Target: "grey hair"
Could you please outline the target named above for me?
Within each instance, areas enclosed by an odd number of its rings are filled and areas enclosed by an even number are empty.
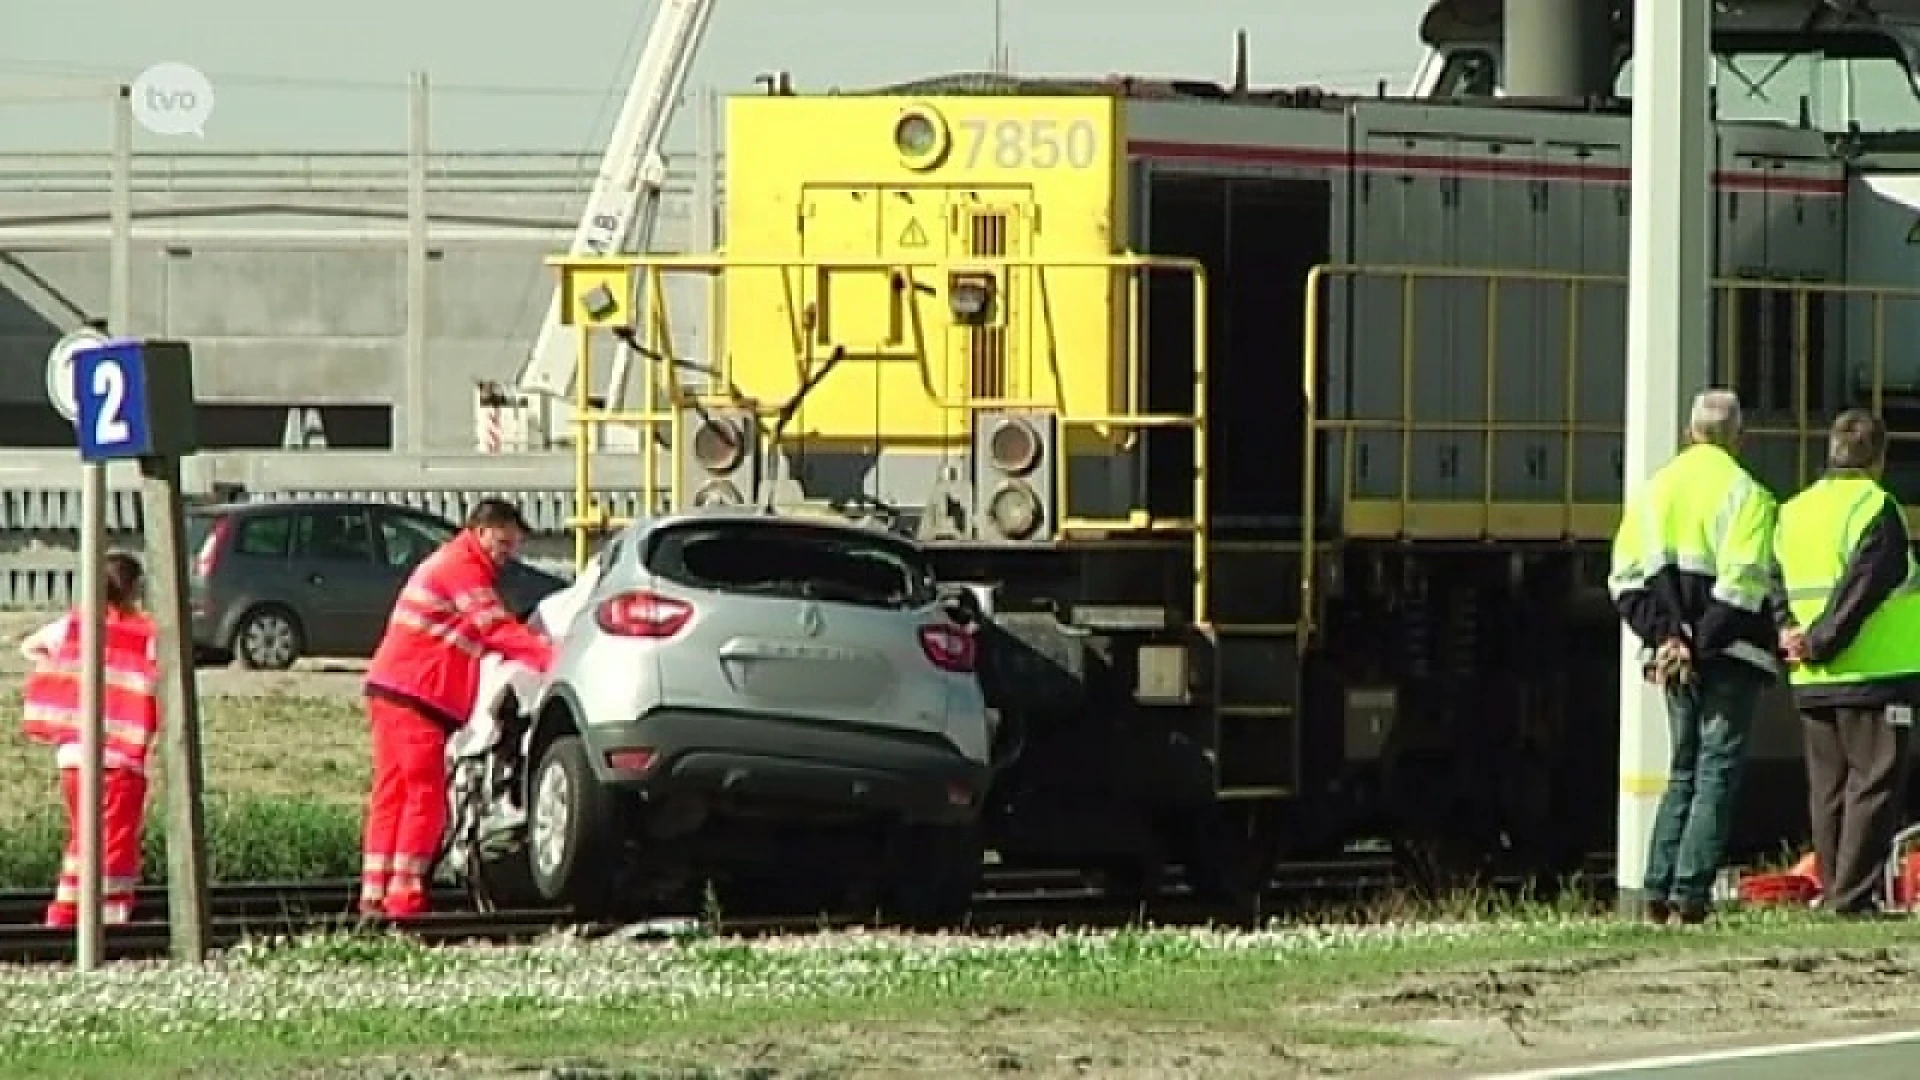
[[[1725,389],[1708,389],[1700,393],[1693,399],[1688,424],[1689,435],[1696,441],[1721,446],[1729,445],[1740,436],[1742,428],[1742,410],[1738,396],[1734,391]]]

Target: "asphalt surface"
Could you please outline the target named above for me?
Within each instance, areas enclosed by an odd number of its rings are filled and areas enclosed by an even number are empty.
[[[1726,1050],[1644,1056],[1610,1062],[1482,1075],[1484,1080],[1804,1080],[1810,1076],[1838,1080],[1913,1080],[1920,1075],[1920,1031],[1905,1031],[1819,1041],[1804,1041]]]

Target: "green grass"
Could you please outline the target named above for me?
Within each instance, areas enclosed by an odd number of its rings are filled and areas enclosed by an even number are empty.
[[[210,870],[216,880],[305,879],[357,874],[360,814],[371,769],[364,713],[356,700],[271,695],[255,697],[208,697],[201,704]],[[65,831],[51,751],[20,737],[16,720],[0,736],[0,888],[51,888]],[[148,800],[145,875],[150,882],[164,879],[164,757],[156,749],[154,781]],[[0,716],[19,717],[18,691],[0,697]]]
[[[1791,949],[1902,949],[1920,945],[1920,928],[1836,924],[1772,913],[1740,916],[1712,930],[1662,931],[1626,923],[1545,916],[1503,924],[1455,924],[1454,929],[1328,929],[1255,935],[1146,931],[1027,938],[1000,944],[886,936],[834,938],[762,947],[718,940],[654,946],[558,944],[523,950],[434,950],[389,939],[319,939],[241,955],[214,973],[164,968],[110,971],[92,981],[63,971],[0,978],[0,1072],[11,1076],[106,1076],[137,1063],[142,1077],[284,1074],[361,1057],[431,1059],[456,1047],[469,1063],[590,1062],[634,1076],[755,1075],[923,1074],[945,1055],[964,1053],[987,1072],[1020,1071],[1062,1054],[1080,1054],[1094,1075],[1154,1052],[1200,1051],[1418,1055],[1441,1050],[1370,1013],[1328,1011],[1335,997],[1422,973],[1476,972],[1573,961],[1586,966]]]

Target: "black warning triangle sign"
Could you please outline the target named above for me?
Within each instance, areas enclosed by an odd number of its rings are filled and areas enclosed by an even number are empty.
[[[917,219],[910,219],[899,238],[898,245],[903,248],[925,248],[928,244],[928,236]]]

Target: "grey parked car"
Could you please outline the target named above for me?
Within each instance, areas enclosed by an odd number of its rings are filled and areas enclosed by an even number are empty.
[[[980,813],[989,779],[993,721],[974,671],[974,647],[964,598],[940,591],[924,554],[909,540],[853,524],[714,508],[639,522],[618,533],[552,610],[573,609],[550,680],[523,707],[512,701],[482,745],[453,748],[454,802],[445,869],[480,892],[480,903],[508,907],[545,899],[607,914],[679,885],[744,873],[758,898],[767,886],[853,880],[877,883],[880,904],[905,917],[945,920],[966,912],[981,871]]]
[[[375,501],[341,500],[288,500],[218,504],[191,508],[186,521],[193,640],[197,651],[214,656],[230,655],[250,668],[285,669],[302,656],[370,657],[406,578],[423,559],[458,531],[454,524],[429,513]],[[503,569],[499,588],[507,605],[523,618],[541,599],[566,585],[564,579],[517,561]]]

